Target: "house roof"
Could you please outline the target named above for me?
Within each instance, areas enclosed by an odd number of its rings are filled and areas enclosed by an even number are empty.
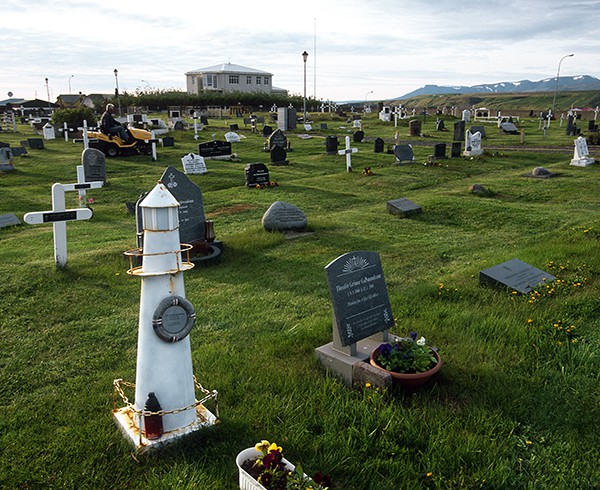
[[[229,63],[220,64],[191,71],[186,73],[186,75],[206,73],[218,73],[241,74],[250,74],[269,75],[273,74],[268,72],[251,68],[240,65]]]

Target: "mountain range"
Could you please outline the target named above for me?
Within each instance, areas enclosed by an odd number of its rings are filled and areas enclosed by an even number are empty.
[[[524,80],[513,82],[502,82],[490,84],[483,84],[472,86],[449,86],[427,85],[393,100],[402,100],[421,95],[459,94],[476,93],[516,93],[539,92],[553,92],[556,88],[556,77],[536,81]],[[561,91],[587,91],[600,90],[600,79],[586,75],[566,77],[559,77],[558,82]]]

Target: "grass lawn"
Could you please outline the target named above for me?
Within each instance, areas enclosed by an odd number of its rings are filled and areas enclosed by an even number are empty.
[[[146,156],[107,159],[107,187],[89,191],[95,216],[89,221],[67,223],[68,263],[65,269],[55,268],[51,225],[25,225],[0,229],[0,442],[0,488],[157,488],[233,489],[237,483],[236,453],[264,439],[280,444],[290,462],[301,462],[306,472],[330,473],[337,489],[494,488],[587,488],[599,486],[600,318],[600,166],[570,167],[574,142],[555,121],[545,137],[536,120],[524,120],[525,146],[518,135],[501,135],[495,125],[487,123],[483,157],[446,159],[424,166],[436,142],[447,142],[449,156],[453,119],[446,118],[447,132],[435,131],[435,117],[428,117],[415,147],[415,164],[395,165],[393,155],[373,152],[373,139],[408,141],[408,121],[384,123],[371,114],[363,121],[366,139],[352,156],[353,173],[345,172],[345,157],[325,155],[324,136],[337,135],[342,148],[344,136],[354,131],[345,119],[317,115],[311,140],[297,137],[304,129],[286,132],[293,150],[288,153],[289,166],[269,166],[269,155],[261,151],[266,138],[251,132],[241,119],[211,120],[198,141],[221,139],[231,123],[239,123],[242,142],[233,144],[241,162],[207,161],[208,173],[189,177],[202,188],[205,212],[225,246],[220,264],[185,272],[186,294],[199,316],[190,336],[195,376],[205,387],[218,390],[221,423],[154,454],[136,454],[112,421],[113,379],[135,380],[140,280],[129,276],[123,252],[136,247],[135,220],[124,205],[152,188],[169,164],[181,169],[181,157],[198,149],[192,131],[173,132],[175,147],[158,148],[158,162]],[[413,329],[438,348],[445,363],[436,380],[413,393],[348,389],[317,363],[314,349],[332,339],[332,310],[324,267],[338,256],[357,249],[379,252],[396,322],[393,333],[404,336]],[[16,171],[0,175],[0,214],[50,210],[52,183],[75,183],[82,145],[58,139],[15,159]],[[526,296],[479,285],[479,271],[515,257],[556,276],[560,281]],[[310,235],[293,240],[262,230],[261,216],[277,199],[294,204],[307,213]],[[244,186],[244,167],[251,162],[265,162],[277,187],[250,190]],[[405,220],[386,212],[386,201],[406,197],[424,208],[419,216]],[[0,139],[14,146],[34,134],[28,126],[19,126],[19,133],[0,133]],[[560,174],[550,180],[524,177],[538,165]],[[475,182],[489,188],[489,198],[468,192]],[[548,145],[565,147],[559,151],[524,151]],[[67,207],[77,207],[77,193],[67,193]],[[374,175],[361,174],[368,165]]]

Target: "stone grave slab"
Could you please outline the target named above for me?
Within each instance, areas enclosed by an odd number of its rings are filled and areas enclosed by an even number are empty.
[[[28,138],[27,141],[27,146],[31,149],[44,149],[44,143],[43,139],[39,138]]]
[[[85,182],[101,181],[106,185],[106,158],[103,152],[94,148],[85,148],[82,153],[82,165],[84,170]]]
[[[13,226],[17,226],[22,224],[18,217],[14,214],[13,213],[9,213],[7,214],[1,214],[0,217],[0,228],[3,228]]]
[[[0,171],[5,172],[9,172],[15,170],[13,163],[13,155],[12,151],[10,147],[4,147],[0,149]]]
[[[508,261],[484,270],[480,271],[480,283],[487,284],[498,287],[505,287],[523,294],[527,294],[540,284],[554,281],[556,277],[532,266],[518,259],[513,259]]]
[[[348,385],[353,385],[354,372],[356,364],[367,360],[371,352],[383,342],[388,341],[388,329],[394,326],[394,321],[379,255],[374,251],[353,251],[345,254],[337,258],[325,267],[329,291],[333,306],[333,341],[316,349],[316,355],[320,362]]]
[[[387,202],[387,211],[391,214],[398,215],[405,218],[419,214],[422,212],[422,208],[420,206],[406,198],[398,198]]]
[[[514,123],[510,122],[502,122],[500,125],[501,130],[506,134],[519,134],[519,133],[518,129]]]
[[[384,152],[385,143],[383,139],[379,137],[375,139],[374,144],[374,152],[376,153],[380,153]]]
[[[230,132],[225,133],[224,138],[225,136],[226,141],[232,143],[237,143],[241,142],[240,136],[238,133],[230,131]]]
[[[420,136],[421,134],[422,124],[420,120],[411,120],[409,123],[409,132],[410,136]]]
[[[446,157],[446,143],[439,143],[434,145],[434,158],[437,159],[445,159]]]
[[[451,158],[460,158],[461,156],[461,152],[462,144],[460,141],[456,141],[452,143],[451,148]]]
[[[338,154],[339,146],[339,141],[337,137],[337,136],[330,135],[325,138],[326,154],[331,155],[336,155]]]
[[[246,165],[245,170],[245,179],[247,187],[255,187],[259,185],[269,184],[270,180],[269,175],[269,171],[266,165],[260,162],[255,163],[250,163]]]
[[[482,138],[485,138],[486,136],[485,126],[481,125],[473,125],[470,130],[472,134],[478,132],[481,134]]]
[[[464,140],[465,136],[465,120],[455,121],[454,126],[453,141],[458,141],[462,142]]]
[[[360,130],[358,131],[356,131],[353,135],[353,142],[360,143],[364,140],[365,136],[364,131]]]
[[[270,231],[304,230],[307,225],[307,216],[301,209],[294,205],[283,201],[275,201],[268,209],[262,217],[262,224],[265,230]]]
[[[282,148],[287,148],[287,137],[283,131],[278,129],[272,133],[269,138],[269,149],[271,149],[275,146],[278,146]]]
[[[287,152],[284,147],[278,145],[274,145],[270,151],[270,159],[272,165],[287,165],[290,163],[287,159]]]
[[[179,203],[179,233],[181,243],[193,243],[199,240],[205,240],[205,217],[203,207],[202,190],[182,172],[178,170],[173,166],[168,166],[164,172],[160,180]]]

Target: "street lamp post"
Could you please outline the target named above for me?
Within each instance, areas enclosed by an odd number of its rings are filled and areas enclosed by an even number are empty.
[[[575,55],[573,54],[569,54],[562,57],[559,62],[557,72],[555,87],[555,89],[552,106],[552,113],[554,114],[555,109],[555,105],[558,88],[559,82],[559,77],[561,64],[564,59],[568,57],[572,57]]]
[[[118,113],[120,117],[121,115],[121,107],[119,94],[118,79],[118,71],[115,67],[114,71],[116,87],[115,90],[115,95],[117,99],[118,109]]]
[[[71,80],[74,76],[75,75],[71,75],[69,78],[68,82],[69,90],[69,94],[71,94]]]
[[[49,111],[51,107],[50,95],[49,88],[49,80],[46,76],[45,81],[47,91],[48,107]]]
[[[306,98],[306,64],[308,56],[308,54],[305,50],[302,54],[303,59],[304,63],[304,94],[303,107],[303,111],[304,123],[306,123],[307,119]]]

